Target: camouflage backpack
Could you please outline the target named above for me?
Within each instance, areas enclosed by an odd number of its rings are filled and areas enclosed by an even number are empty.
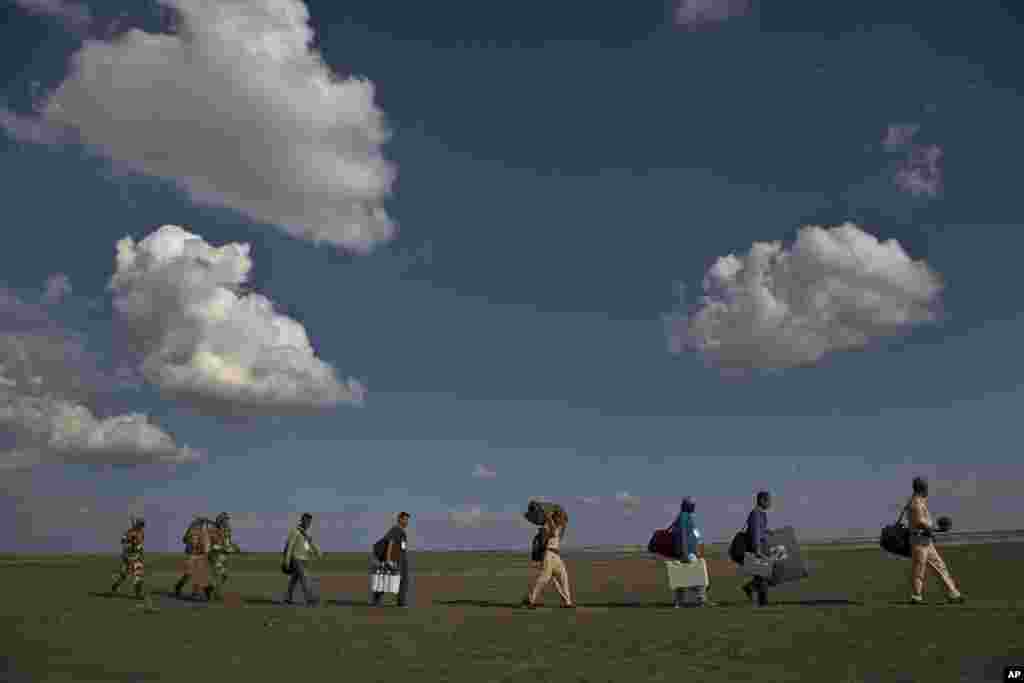
[[[209,531],[215,528],[215,523],[210,519],[203,517],[196,517],[186,530],[182,540],[186,547],[186,553],[192,555],[197,554],[201,554],[201,533],[204,528]]]

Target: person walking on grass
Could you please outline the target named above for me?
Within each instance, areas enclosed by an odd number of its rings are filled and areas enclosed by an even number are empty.
[[[679,561],[688,563],[697,562],[701,559],[703,542],[695,513],[695,501],[690,497],[684,497],[681,503],[680,512],[671,526],[675,556]],[[705,585],[701,585],[688,588],[680,588],[674,589],[674,607],[688,606],[716,606],[716,604],[707,600]]]
[[[313,593],[309,585],[308,562],[314,558],[320,559],[324,556],[320,549],[312,539],[309,532],[312,522],[312,514],[304,513],[301,517],[298,526],[290,531],[286,550],[283,562],[287,566],[291,566],[293,570],[290,576],[286,596],[284,602],[288,604],[294,604],[293,599],[294,590],[300,583],[306,603],[312,606],[317,603],[317,598]]]
[[[210,548],[209,525],[205,519],[197,518],[187,529],[182,539],[185,546],[185,561],[183,567],[183,573],[174,586],[173,592],[175,597],[180,598],[182,589],[192,581],[192,598],[197,600],[199,596],[200,584],[193,578],[204,573],[209,573],[205,565]]]
[[[141,599],[145,597],[144,588],[144,552],[145,522],[143,518],[136,518],[132,517],[130,529],[124,533],[121,539],[122,552],[120,570],[113,575],[113,581],[110,591],[111,595],[117,594],[120,586],[130,578],[136,597]]]
[[[545,514],[545,520],[543,528],[544,538],[544,552],[541,567],[541,571],[523,602],[523,607],[534,608],[538,597],[549,582],[553,580],[562,601],[562,607],[574,609],[575,605],[572,601],[568,574],[566,567],[560,555],[560,543],[568,523],[568,516],[562,508],[558,507],[551,512]]]
[[[937,551],[933,543],[934,527],[927,504],[928,484],[923,477],[914,477],[912,484],[913,494],[906,507],[909,521],[911,554],[911,594],[910,603],[916,605],[924,604],[923,592],[926,570],[929,566],[937,575],[945,585],[948,602],[961,603],[965,601],[944,561]]]
[[[771,494],[766,491],[759,491],[756,496],[756,505],[748,515],[747,526],[747,552],[751,553],[760,559],[766,559],[769,555],[767,540],[768,533],[766,512],[771,508]],[[750,581],[740,587],[749,600],[753,600],[756,593],[757,606],[767,606],[767,579],[760,576],[754,576]]]
[[[396,603],[398,607],[407,607],[409,584],[408,543],[407,529],[411,515],[403,510],[397,517],[397,522],[375,545],[374,572],[382,568],[388,571],[400,570],[400,580]],[[370,600],[371,606],[380,606],[383,592],[372,592]],[[376,553],[377,548],[381,549],[381,553]]]

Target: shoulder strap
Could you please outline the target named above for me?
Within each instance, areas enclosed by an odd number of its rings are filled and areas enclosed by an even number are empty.
[[[904,516],[907,512],[909,508],[912,501],[912,497],[901,509],[900,514],[895,523],[896,525],[900,524]]]

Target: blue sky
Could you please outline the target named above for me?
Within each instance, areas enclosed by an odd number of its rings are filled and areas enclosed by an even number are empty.
[[[741,524],[754,491],[765,487],[778,493],[773,524],[791,523],[805,535],[874,534],[919,471],[935,481],[933,509],[951,513],[960,528],[1019,528],[1017,425],[1023,374],[1018,352],[1024,326],[1015,276],[1024,245],[1015,171],[1024,152],[1022,82],[1013,58],[1024,18],[1009,2],[972,5],[968,32],[959,10],[917,2],[790,10],[759,2],[746,14],[699,26],[681,26],[668,2],[609,4],[524,2],[469,10],[462,4],[262,0],[260,6],[307,7],[317,49],[337,77],[365,77],[393,135],[379,148],[398,173],[384,205],[398,232],[363,254],[340,244],[314,244],[229,203],[201,202],[170,178],[124,171],[94,146],[27,141],[24,123],[45,117],[38,104],[74,75],[70,60],[86,38],[116,41],[122,30],[175,31],[153,3],[90,3],[87,28],[21,0],[0,7],[1,93],[8,128],[0,140],[0,170],[6,182],[0,286],[23,307],[0,318],[11,335],[29,308],[78,336],[108,372],[132,365],[123,321],[109,289],[119,239],[141,240],[163,225],[178,225],[213,245],[249,243],[252,268],[247,285],[304,327],[317,357],[368,388],[365,403],[279,416],[272,409],[231,421],[160,389],[150,376],[89,398],[96,417],[143,412],[178,444],[203,451],[200,462],[110,468],[50,459],[35,467],[0,470],[0,505],[17,512],[9,549],[110,549],[130,510],[146,513],[156,548],[171,549],[191,514],[232,511],[250,548],[277,549],[281,526],[307,508],[320,516],[328,547],[365,548],[400,508],[410,510],[420,547],[524,544],[529,537],[516,518],[532,495],[567,502],[577,543],[643,543],[685,495],[694,495],[709,535],[722,537]],[[679,289],[695,304],[705,275],[719,257],[746,254],[754,242],[781,241],[788,250],[803,225],[831,228],[849,221],[882,241],[893,239],[942,278],[941,316],[853,351],[834,350],[806,366],[727,377],[700,352],[670,353],[664,316],[680,310]],[[941,148],[941,187],[916,196],[894,180],[914,149]],[[239,124],[216,129],[228,140],[278,113],[227,99]],[[57,304],[42,300],[43,283],[57,272],[67,276],[72,288]],[[918,125],[912,143],[896,149],[882,145],[890,125]],[[24,432],[0,426],[0,448],[23,449]],[[121,81],[130,97],[152,97],[157,84]],[[116,111],[118,100],[95,98],[88,111]],[[255,167],[254,178],[279,178],[280,170]]]

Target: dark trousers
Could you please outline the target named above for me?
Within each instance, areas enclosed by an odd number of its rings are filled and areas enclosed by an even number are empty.
[[[297,584],[301,584],[305,600],[309,603],[315,602],[316,598],[313,594],[309,583],[304,560],[293,559],[293,564],[294,570],[289,579],[287,594],[287,600],[291,601]]]
[[[397,606],[406,606],[407,602],[409,586],[409,579],[408,562],[404,559],[399,563],[400,579],[399,591],[397,595]],[[379,604],[383,596],[383,592],[373,592],[371,600],[374,605]]]
[[[749,584],[757,597],[758,604],[763,605],[767,603],[767,593],[768,579],[760,576],[756,576],[751,579]]]

